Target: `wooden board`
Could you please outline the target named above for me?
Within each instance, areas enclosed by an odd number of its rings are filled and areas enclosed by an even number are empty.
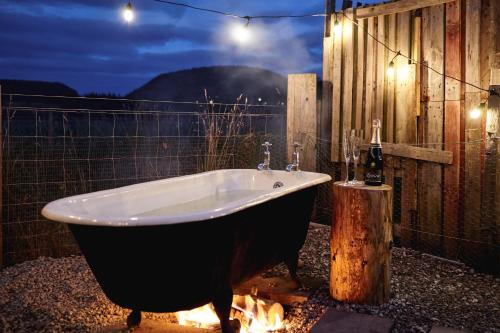
[[[0,269],[3,268],[3,125],[2,121],[3,117],[2,92],[2,88],[0,84]]]
[[[332,85],[333,94],[332,95],[332,128],[331,151],[331,159],[334,163],[340,161],[340,157],[341,129],[341,114],[342,100],[341,101],[342,92],[342,34],[338,35],[333,35],[334,40],[333,49],[333,62]],[[341,25],[342,24],[343,16],[339,16],[338,19]]]
[[[418,209],[419,227],[422,232],[420,236],[423,250],[436,254],[441,254],[440,237],[434,236],[442,233],[442,166],[436,163],[421,162],[418,166]],[[444,78],[428,68],[422,67],[422,85],[422,94],[421,99],[423,103],[421,134],[422,142],[427,147],[442,150],[443,134]],[[422,61],[440,72],[444,72],[444,5],[439,5],[422,9]]]
[[[287,108],[287,141],[288,161],[292,161],[293,142],[298,142],[303,145],[301,155],[300,168],[305,171],[316,171],[316,165],[317,149],[316,145],[317,131],[317,106],[316,99],[317,93],[316,89],[317,81],[316,74],[288,74],[288,81]]]
[[[451,151],[447,151],[439,149],[425,148],[424,147],[412,146],[406,144],[402,144],[382,143],[383,151],[383,155],[389,155],[423,161],[445,164],[452,164],[453,160],[453,154]],[[366,146],[361,149],[366,151],[369,146]]]
[[[359,20],[356,29],[357,37],[356,46],[356,50],[357,54],[356,59],[357,64],[356,71],[356,91],[355,114],[355,129],[364,129],[363,116],[365,108],[365,76],[366,46],[367,38],[366,34],[367,22],[366,20]]]
[[[465,84],[465,135],[464,168],[465,172],[464,179],[464,238],[470,240],[480,240],[480,223],[481,189],[481,144],[476,141],[482,140],[482,115],[477,119],[472,119],[469,115],[470,110],[478,106],[481,101],[481,93],[475,88]],[[465,0],[466,17],[465,28],[465,80],[476,85],[480,85],[480,72],[478,69],[480,65],[480,56],[479,52],[480,48],[480,26],[481,0]],[[471,252],[479,256],[479,246],[475,243],[468,242],[464,244]]]
[[[376,75],[375,98],[375,118],[380,120],[384,127],[387,125],[384,121],[384,112],[385,90],[386,70],[387,58],[386,53],[386,49],[383,45],[376,43]],[[377,16],[377,39],[381,41],[385,41],[386,37],[385,28],[385,16]]]
[[[341,134],[344,129],[352,129],[353,99],[353,90],[354,68],[354,25],[351,20],[345,19],[342,28],[343,38],[342,63],[343,69],[342,80],[343,84],[342,91],[342,121]],[[352,13],[352,9],[348,10],[347,9],[345,14],[349,17],[353,17]]]
[[[417,9],[427,7],[434,6],[454,1],[455,0],[400,0],[382,4],[358,8],[357,13],[357,18],[364,18],[382,15],[388,15],[397,13],[406,12]]]
[[[365,114],[364,118],[365,142],[369,143],[371,135],[372,121],[372,115],[374,110],[375,104],[375,96],[374,91],[376,83],[376,42],[371,38],[367,36],[366,57],[366,65],[365,94]],[[372,35],[376,35],[375,19],[370,17],[367,21],[367,32]]]
[[[386,124],[384,129],[386,141],[392,143],[394,142],[395,99],[395,74],[387,78],[386,95],[386,105],[385,124]],[[388,17],[388,31],[386,35],[388,44],[391,49],[396,49],[396,14],[393,14]],[[395,54],[391,52],[388,57],[393,58]]]
[[[456,239],[459,237],[460,221],[460,173],[462,156],[460,144],[456,144],[462,141],[461,128],[462,118],[463,120],[462,109],[463,104],[461,84],[457,81],[446,77],[445,82],[444,125],[444,149],[453,152],[454,159],[452,165],[444,166],[443,177],[443,234],[449,237],[444,237],[443,242],[443,254],[450,258],[456,258],[458,254],[458,243]],[[462,72],[461,65],[463,57],[462,53],[463,39],[461,19],[461,1],[457,1],[446,4],[445,37],[445,48],[447,55],[445,58],[445,73],[450,76],[460,78]]]

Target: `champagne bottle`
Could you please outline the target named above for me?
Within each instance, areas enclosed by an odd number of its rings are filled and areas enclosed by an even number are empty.
[[[368,151],[368,155],[366,160],[365,171],[365,184],[372,186],[378,186],[382,185],[383,181],[383,162],[381,141],[380,134],[380,130],[381,124],[379,119],[374,119],[372,125],[372,136],[370,145]]]

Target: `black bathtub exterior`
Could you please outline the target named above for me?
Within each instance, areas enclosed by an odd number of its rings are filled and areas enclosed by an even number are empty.
[[[318,186],[313,186],[263,203],[226,216],[209,220],[168,225],[123,227],[94,226],[70,224],[69,226],[98,282],[109,299],[120,306],[138,311],[161,312],[170,312],[191,309],[213,301],[224,332],[233,332],[226,324],[231,304],[233,287],[285,260],[293,275],[295,270],[299,251],[305,240]]]

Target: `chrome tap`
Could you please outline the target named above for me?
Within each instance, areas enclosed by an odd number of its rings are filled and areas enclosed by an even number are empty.
[[[294,151],[292,155],[292,163],[287,165],[286,170],[287,171],[289,172],[294,171],[300,171],[299,167],[300,157],[300,151],[299,151],[302,146],[300,143],[296,142],[294,142],[293,147],[294,147]]]
[[[272,144],[266,141],[262,146],[266,147],[265,148],[264,155],[264,162],[259,164],[257,167],[258,170],[271,170],[270,167],[270,162],[271,154],[268,148],[272,146]]]

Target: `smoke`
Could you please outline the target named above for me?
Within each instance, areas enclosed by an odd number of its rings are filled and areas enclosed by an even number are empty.
[[[284,74],[302,72],[306,71],[314,66],[313,59],[307,47],[307,42],[304,38],[296,37],[297,33],[288,18],[287,19],[269,22],[258,20],[252,20],[245,28],[245,21],[234,20],[229,20],[221,21],[221,24],[214,34],[214,43],[219,49],[223,51],[223,58],[214,59],[214,62],[220,64],[234,64],[265,68]]]

